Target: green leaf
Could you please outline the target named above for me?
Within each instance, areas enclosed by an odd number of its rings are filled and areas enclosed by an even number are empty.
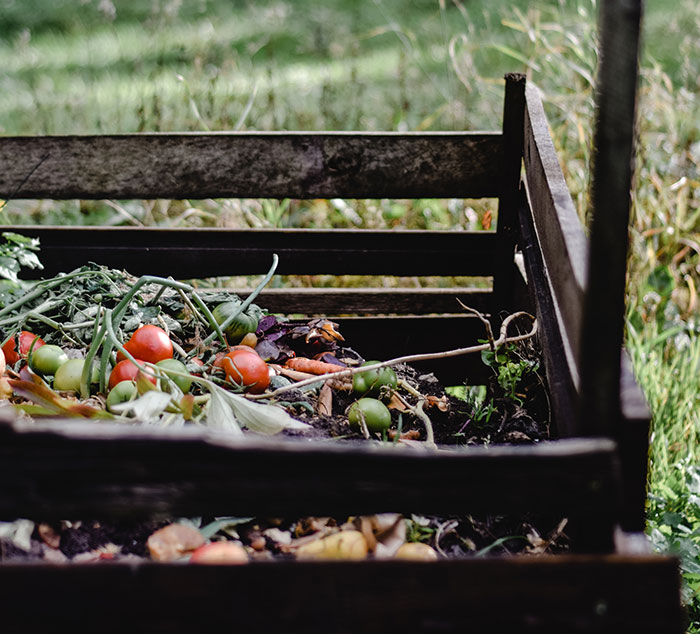
[[[238,422],[251,431],[267,435],[274,435],[285,429],[293,429],[300,430],[309,429],[308,425],[292,418],[285,410],[279,406],[252,402],[244,397],[219,388],[221,394],[233,412]]]

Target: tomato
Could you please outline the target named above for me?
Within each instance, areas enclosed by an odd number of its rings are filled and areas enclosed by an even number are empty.
[[[45,342],[39,337],[28,331],[21,331],[18,335],[14,335],[1,347],[7,363],[12,364],[16,363],[21,358],[26,358],[30,348],[35,351],[39,347],[45,345]],[[17,350],[17,338],[19,341],[19,353]],[[32,344],[36,339],[36,341],[32,349]]]
[[[254,349],[248,346],[242,345],[236,345],[228,348],[228,351],[216,353],[216,354],[212,363],[212,366],[216,368],[223,368],[224,359],[229,352],[236,350],[240,350],[244,352],[250,352],[257,355]]]
[[[49,344],[41,346],[33,351],[29,360],[29,366],[36,372],[42,375],[54,375],[61,365],[69,360],[66,354],[58,345]]]
[[[377,370],[372,370],[365,372],[361,372],[353,375],[353,391],[360,394],[365,394],[373,396],[378,396],[383,386],[395,389],[397,385],[397,378],[393,369],[389,367],[385,367]],[[368,361],[362,364],[364,366],[372,365],[380,362],[378,361]]]
[[[80,382],[84,365],[84,359],[74,358],[76,359],[70,359],[63,363],[56,371],[54,376],[53,385],[54,389],[60,391],[74,391],[76,392],[80,390]],[[95,383],[99,381],[99,370],[96,364],[93,364],[90,379],[90,383]]]
[[[222,542],[214,542],[201,546],[194,551],[189,559],[190,563],[205,564],[244,564],[248,562],[248,556],[246,551],[242,546],[230,541],[224,541]]]
[[[123,381],[128,381],[135,380],[140,369],[130,361],[132,360],[124,359],[115,365],[110,374],[108,383],[108,387],[112,389],[119,383]],[[155,385],[157,381],[156,377],[144,372],[144,375]],[[137,358],[136,360],[142,368],[144,362],[143,360]]]
[[[164,370],[164,372],[168,379],[172,380],[183,393],[187,393],[189,391],[192,384],[192,380],[188,371],[184,363],[172,358],[159,361],[156,365]],[[188,376],[180,376],[183,374]]]
[[[135,358],[151,363],[155,363],[173,356],[173,346],[171,341],[166,332],[158,326],[148,324],[138,328],[124,346],[127,351]],[[125,358],[120,352],[116,357],[119,362]]]
[[[270,380],[268,366],[252,349],[245,350],[238,348],[233,348],[223,358],[222,365],[229,381],[236,384],[244,386],[246,390],[256,394],[262,393],[268,386]]]
[[[114,406],[132,400],[137,396],[138,392],[135,381],[128,380],[124,380],[115,385],[110,391],[107,397],[106,403],[108,411],[113,411]]]
[[[257,329],[259,321],[259,314],[250,307],[247,312],[242,312],[236,316],[232,322],[224,331],[229,343],[236,344],[240,342],[247,333],[254,333]],[[238,310],[241,305],[241,301],[227,301],[216,306],[212,313],[218,324],[221,325],[234,313]]]
[[[360,430],[361,426],[360,422],[363,418],[369,432],[381,432],[387,430],[391,424],[391,415],[387,407],[380,401],[373,398],[366,397],[360,399],[352,404],[348,411],[348,419],[351,427],[356,430]]]

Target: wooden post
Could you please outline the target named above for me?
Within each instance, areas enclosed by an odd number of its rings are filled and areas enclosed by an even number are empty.
[[[505,89],[503,123],[503,142],[500,171],[501,177],[501,190],[499,195],[498,216],[498,253],[496,268],[494,275],[494,303],[492,321],[496,324],[500,324],[499,311],[512,309],[513,284],[515,271],[514,254],[517,235],[518,217],[519,190],[523,151],[525,95],[526,80],[524,75],[517,73],[507,73],[505,77]]]
[[[639,37],[643,0],[604,0],[600,4],[599,26],[600,42],[596,126],[594,145],[592,192],[593,218],[591,226],[588,289],[585,298],[580,351],[581,365],[581,390],[580,417],[581,428],[585,434],[616,436],[621,413],[620,400],[620,355],[624,329],[626,262],[628,247],[628,231],[635,123],[635,102],[637,81]]]

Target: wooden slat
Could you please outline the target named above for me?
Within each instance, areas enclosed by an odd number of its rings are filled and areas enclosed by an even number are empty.
[[[519,186],[522,168],[525,89],[526,82],[524,74],[510,73],[505,75],[505,88],[503,126],[503,146],[500,171],[502,179],[502,187],[499,198],[498,209],[498,246],[497,271],[494,277],[494,295],[496,310],[511,312],[513,308],[513,286],[515,279],[514,252],[517,237]]]
[[[236,275],[261,274],[269,270],[274,252],[280,256],[278,274],[390,275],[489,276],[494,270],[496,233],[452,231],[319,229],[218,229],[214,228],[182,229],[121,227],[42,227],[28,225],[0,228],[39,238],[41,243],[41,259],[46,269],[27,272],[35,277],[52,275],[82,266],[90,261],[116,268],[125,268],[134,274],[168,275],[181,279]]]
[[[620,351],[623,341],[629,222],[635,135],[635,112],[642,5],[641,0],[610,0],[600,5],[599,25],[600,41],[600,62],[598,67],[596,123],[591,194],[593,213],[591,226],[588,286],[582,317],[581,393],[582,397],[580,416],[586,433],[615,435],[620,419]]]
[[[298,632],[302,634],[416,632],[527,632],[535,634],[589,633],[604,634],[682,634],[679,581],[676,560],[670,557],[634,556],[549,556],[473,559],[427,563],[392,561],[345,562],[282,562],[256,563],[245,566],[208,566],[156,564],[128,565],[117,564],[60,566],[7,564],[0,567],[0,584],[3,588],[3,622],[8,632],[45,632],[47,615],[56,630],[81,630],[90,622],[103,633],[139,631],[169,634],[212,631]]]
[[[519,211],[520,231],[520,246],[522,250],[526,267],[529,288],[535,305],[539,324],[539,336],[556,427],[559,435],[563,437],[577,436],[576,401],[576,393],[574,379],[575,371],[566,352],[564,340],[568,335],[564,330],[557,316],[559,312],[556,307],[557,298],[552,294],[548,269],[544,265],[543,256],[535,229],[531,210],[524,195],[521,195]]]
[[[499,133],[434,133],[253,132],[247,133],[136,134],[91,136],[7,137],[0,139],[0,197],[69,199],[74,198],[203,198],[212,197],[321,198],[344,197],[355,198],[482,197],[497,196],[499,191],[498,166],[501,138]]]
[[[644,531],[646,527],[646,517],[647,477],[649,457],[649,440],[651,420],[651,414],[643,393],[634,377],[631,361],[627,353],[623,351],[621,358],[620,400],[621,410],[621,419],[616,427],[615,436],[619,444],[623,497],[623,506],[620,519],[621,527],[627,531]]]
[[[611,535],[617,501],[614,442],[604,439],[546,442],[531,446],[467,447],[457,451],[423,451],[377,445],[262,439],[249,435],[242,438],[191,427],[176,430],[94,423],[62,423],[57,421],[49,424],[0,424],[0,518],[75,518],[79,517],[134,518],[161,514],[188,515],[297,516],[307,514],[352,514],[385,511],[434,514],[498,512],[553,512],[580,516],[595,515],[598,533]]]
[[[524,155],[527,190],[541,249],[549,274],[553,293],[556,298],[568,343],[572,347],[566,351],[574,358],[574,367],[578,368],[581,322],[584,292],[586,284],[587,249],[586,240],[561,170],[549,132],[546,118],[537,88],[530,83],[526,89],[526,109]],[[579,377],[574,376],[577,386]]]
[[[364,288],[274,288],[264,289],[258,296],[256,303],[274,313],[295,313],[330,316],[346,314],[412,314],[416,315],[427,314],[464,313],[457,300],[483,313],[490,312],[492,295],[490,290],[465,287],[427,288]],[[246,297],[249,291],[232,289],[242,297]]]

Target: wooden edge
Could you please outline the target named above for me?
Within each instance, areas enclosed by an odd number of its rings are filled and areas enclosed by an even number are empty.
[[[553,290],[557,298],[568,337],[571,343],[575,361],[578,366],[581,324],[587,269],[587,242],[573,204],[549,133],[547,121],[537,87],[529,83],[526,88],[526,112],[524,154],[527,190],[544,259],[550,275]]]
[[[110,424],[53,422],[49,424],[23,425],[17,422],[0,426],[0,482],[11,483],[0,487],[0,518],[66,519],[83,517],[132,518],[164,515],[210,515],[275,516],[313,514],[351,514],[391,511],[404,513],[453,514],[496,512],[568,513],[571,517],[595,515],[599,538],[612,533],[617,505],[617,470],[615,444],[607,439],[566,440],[526,446],[468,447],[447,451],[416,450],[402,446],[284,439],[264,439],[186,428],[173,431]]]
[[[0,197],[69,199],[130,198],[206,198],[210,197],[317,198],[347,197],[351,198],[494,197],[499,193],[498,166],[501,142],[501,133],[328,133],[324,132],[270,133],[245,132],[241,133],[183,133],[70,136],[0,137]]]
[[[490,313],[492,294],[490,289],[463,287],[431,288],[274,288],[262,290],[255,302],[272,313],[300,313],[310,315],[318,314],[328,316],[347,314],[381,314],[386,315],[407,314],[416,315],[425,314],[444,315],[465,313],[456,299],[485,314]],[[250,289],[231,289],[242,297],[247,297]]]
[[[23,225],[19,226],[0,226],[0,231],[8,230],[39,239],[44,270],[29,270],[26,275],[36,278],[72,270],[91,261],[120,269],[126,265],[132,274],[169,275],[177,279],[261,274],[268,270],[274,253],[279,256],[278,274],[388,275],[488,276],[493,274],[497,237],[495,232],[471,232],[399,230],[301,229],[219,229],[215,228],[183,229],[126,227],[46,227]]]
[[[519,208],[520,234],[520,244],[527,273],[528,286],[536,312],[539,325],[538,336],[540,340],[555,423],[559,436],[572,437],[579,435],[575,410],[577,394],[576,385],[578,377],[575,364],[568,350],[568,334],[562,323],[561,312],[558,307],[557,296],[552,292],[548,270],[544,263],[531,211],[526,196],[522,195]]]
[[[501,190],[498,203],[498,257],[496,263],[497,270],[494,276],[494,290],[495,312],[505,311],[510,313],[513,309],[514,289],[516,272],[513,263],[517,233],[517,212],[520,178],[522,169],[525,86],[526,82],[525,75],[517,73],[507,73],[505,77],[505,88],[503,118],[503,138],[500,169],[501,179]]]
[[[623,494],[623,506],[621,516],[622,527],[628,531],[643,531],[647,525],[645,512],[647,495],[647,483],[651,421],[651,414],[642,390],[635,380],[629,355],[623,350],[621,357],[620,396],[620,419],[612,432],[619,444]]]
[[[101,632],[122,632],[126,629],[159,632],[186,632],[225,629],[314,633],[343,632],[474,632],[523,631],[539,634],[560,634],[564,632],[594,632],[601,634],[682,634],[679,574],[675,558],[656,556],[562,556],[551,556],[449,560],[433,562],[379,561],[347,562],[262,562],[239,566],[147,564],[41,565],[0,565],[0,583],[3,587],[3,622],[12,630],[27,632],[45,631],[47,613],[55,625],[98,623]],[[74,605],[76,596],[81,598],[79,610]],[[41,597],[41,609],[37,609],[37,597]]]

